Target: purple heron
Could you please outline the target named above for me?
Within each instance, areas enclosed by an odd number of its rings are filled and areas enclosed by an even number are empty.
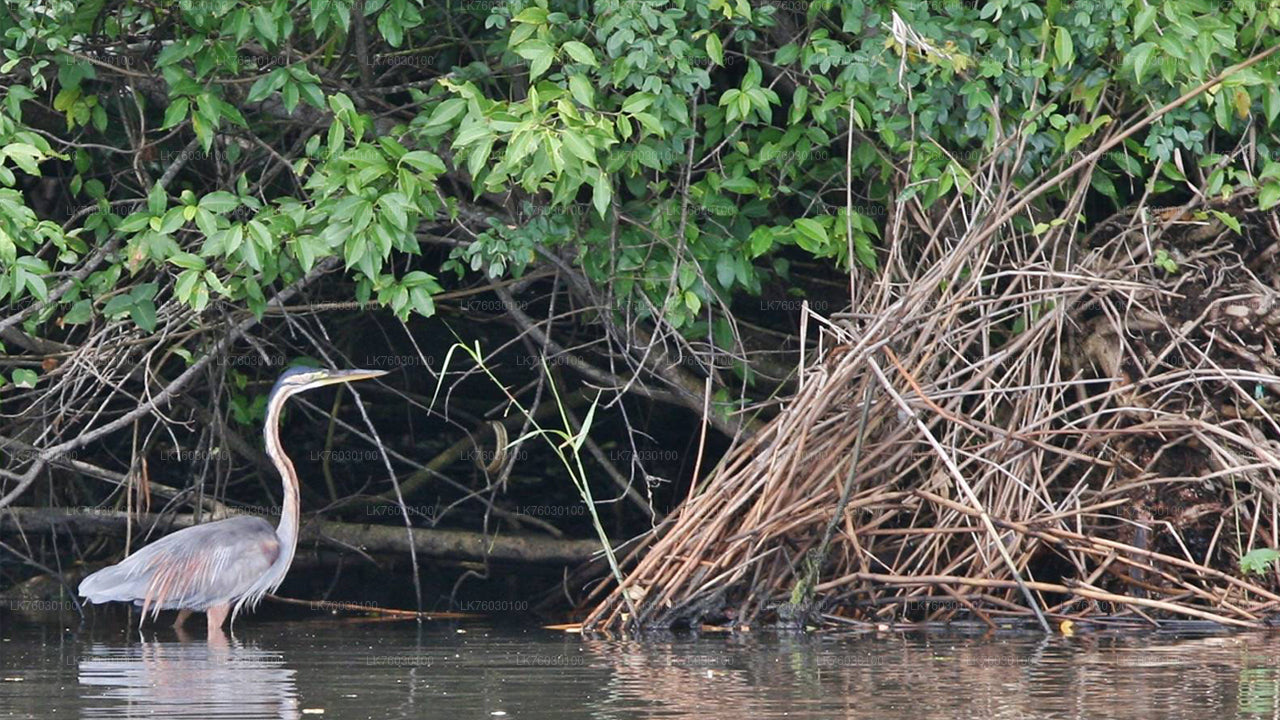
[[[144,620],[149,612],[154,620],[160,610],[177,609],[181,611],[174,627],[179,627],[192,612],[207,613],[209,640],[222,639],[221,627],[229,613],[233,620],[244,605],[254,608],[264,595],[275,590],[284,580],[295,554],[299,528],[299,480],[293,465],[283,451],[279,436],[279,417],[285,401],[294,394],[317,387],[377,377],[386,373],[380,370],[330,370],[299,367],[283,372],[268,397],[264,433],[266,452],[282,476],[283,500],[279,525],[274,528],[260,516],[238,516],[186,528],[166,536],[136,552],[118,564],[97,571],[80,582],[79,594],[94,604],[117,601],[140,604]]]

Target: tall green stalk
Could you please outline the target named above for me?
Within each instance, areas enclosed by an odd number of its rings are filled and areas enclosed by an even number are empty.
[[[545,440],[564,466],[588,511],[615,579],[619,586],[623,587],[624,579],[609,539],[599,518],[588,482],[580,451],[588,436],[598,404],[599,394],[593,401],[582,422],[580,430],[574,432],[564,404],[552,375],[543,357],[542,366],[547,375],[550,386],[565,429],[543,428],[530,411],[523,406],[493,374],[484,363],[478,340],[473,347],[457,342],[447,352],[432,401],[433,407],[455,349],[460,348],[469,355],[477,365],[494,384],[501,389],[513,406],[522,413],[534,429],[506,445],[507,449],[533,437],[540,437]],[[633,618],[639,619],[631,599],[624,591],[623,596]]]

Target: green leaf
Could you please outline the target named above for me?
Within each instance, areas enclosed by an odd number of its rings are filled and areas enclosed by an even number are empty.
[[[466,100],[459,98],[451,98],[440,103],[431,114],[426,123],[426,127],[438,127],[447,125],[451,121],[466,110]]]
[[[432,317],[435,313],[435,308],[433,299],[427,291],[421,288],[415,288],[410,291],[410,302],[415,312],[425,317]]]
[[[577,158],[585,162],[593,164],[597,161],[595,151],[583,138],[577,131],[565,128],[561,134],[564,148]]]
[[[193,48],[191,44],[187,42],[174,42],[163,49],[156,58],[156,66],[161,68],[176,63],[189,56]]]
[[[700,310],[703,303],[696,293],[690,290],[683,293],[683,298],[686,306],[692,313],[697,314]]]
[[[870,238],[866,233],[854,233],[854,252],[857,259],[861,264],[874,272],[878,270],[878,260]]]
[[[672,299],[678,302],[681,300],[680,296],[684,290],[692,289],[699,278],[698,268],[692,263],[682,263],[679,268],[677,273],[678,285],[675,289],[679,290],[680,292],[675,293]]]
[[[825,245],[828,241],[828,234],[826,228],[819,222],[810,218],[802,218],[795,220],[794,225],[801,234],[809,238],[819,245]]]
[[[168,203],[167,195],[164,189],[160,183],[155,183],[149,192],[147,200],[148,206],[148,211],[154,216],[158,216],[162,214]]]
[[[740,194],[752,194],[757,192],[757,183],[749,177],[737,177],[725,180],[721,184],[721,188],[728,191]]]
[[[545,73],[550,68],[551,64],[554,59],[554,55],[549,52],[547,54],[536,57],[530,63],[530,79],[536,79]]]
[[[599,66],[592,50],[582,42],[576,41],[569,41],[563,44],[562,49],[576,62],[589,65],[593,67]]]
[[[44,158],[44,153],[32,145],[18,142],[9,144],[0,149],[0,159],[7,157],[26,173],[35,176],[39,176],[38,162]]]
[[[119,315],[129,310],[134,303],[134,299],[128,294],[121,294],[112,297],[105,305],[102,312],[104,316],[113,319]]]
[[[168,234],[173,232],[184,225],[186,221],[184,216],[185,212],[185,207],[179,206],[170,208],[163,216],[157,229],[158,233]]]
[[[246,224],[251,237],[257,244],[260,249],[269,252],[274,246],[274,241],[268,229],[260,221],[253,219]]]
[[[796,43],[792,42],[785,45],[778,49],[775,55],[774,64],[781,66],[787,65],[795,61],[799,57],[800,48]]]
[[[523,9],[512,18],[513,22],[539,25],[546,24],[548,15],[548,10],[544,8],[536,6],[531,6]]]
[[[19,388],[28,389],[34,388],[38,381],[38,375],[35,371],[24,368],[18,368],[13,371],[12,376],[13,383]]]
[[[1072,127],[1067,132],[1064,139],[1064,150],[1069,152],[1090,136],[1096,129],[1090,124],[1079,124]]]
[[[148,299],[143,299],[134,303],[130,311],[130,315],[136,325],[149,333],[154,331],[157,323],[156,312],[156,308],[154,302]]]
[[[403,27],[398,18],[391,13],[384,9],[379,15],[377,21],[377,26],[380,33],[392,47],[400,47],[403,41],[404,36]]]
[[[408,216],[402,198],[395,193],[390,193],[379,198],[379,205],[395,228],[405,230],[408,223]]]
[[[621,109],[623,113],[633,114],[641,112],[650,106],[656,99],[654,95],[642,92],[631,95],[624,102]]]
[[[48,297],[47,285],[43,276],[27,271],[19,271],[24,283],[34,297],[43,303]]]
[[[595,208],[602,218],[607,218],[607,214],[612,200],[612,189],[609,178],[603,170],[599,170],[596,174],[593,181],[593,195],[592,200]]]
[[[546,43],[540,40],[531,40],[522,44],[515,49],[516,53],[530,62],[530,76],[535,79],[548,69],[554,58],[554,50]]]
[[[193,270],[186,270],[180,274],[174,285],[174,293],[179,300],[183,302],[189,302],[193,290],[200,276],[200,272]]]
[[[166,111],[161,129],[168,129],[176,126],[185,121],[189,110],[189,100],[185,97],[180,97],[173,101]]]
[[[257,102],[264,99],[274,92],[282,87],[289,78],[286,68],[278,68],[258,79],[252,86],[246,98],[246,102]]]
[[[434,153],[423,150],[409,152],[402,156],[399,162],[408,165],[421,172],[434,176],[443,174],[446,170],[444,162]]]
[[[244,238],[244,233],[243,228],[238,226],[233,231],[236,237],[240,238],[241,242],[236,243],[241,251],[241,255],[247,264],[256,272],[262,270],[262,260],[259,250],[259,246],[251,237],[248,242],[243,242]]]
[[[83,299],[76,302],[67,312],[62,319],[63,325],[75,325],[87,323],[92,319],[93,314],[92,301],[87,299]]]
[[[1133,38],[1136,39],[1140,38],[1153,23],[1157,13],[1157,8],[1148,4],[1140,10],[1135,17],[1134,25]]]
[[[1142,82],[1144,72],[1151,59],[1152,54],[1156,48],[1155,44],[1151,42],[1144,42],[1131,49],[1129,54],[1133,59],[1133,63],[1136,79],[1138,83]]]
[[[198,207],[194,216],[195,223],[202,233],[207,237],[211,236],[217,232],[217,224],[214,216],[207,208]]]
[[[615,119],[615,124],[618,130],[620,137],[624,140],[628,140],[634,132],[631,122],[626,115],[619,114]]]
[[[494,142],[494,138],[490,136],[472,149],[468,158],[467,168],[469,174],[473,177],[477,177],[485,166],[491,152]]]
[[[53,107],[56,111],[65,112],[69,111],[81,97],[81,92],[79,88],[72,88],[68,87],[60,90],[53,100]],[[162,51],[161,56],[164,56]]]
[[[0,226],[0,260],[5,262],[11,264],[15,261],[17,248],[11,236],[4,230],[3,226]]]
[[[717,279],[724,288],[730,288],[733,283],[735,275],[735,263],[733,257],[728,254],[722,254],[718,256],[716,263],[716,271]]]
[[[458,148],[466,147],[486,138],[492,143],[493,131],[489,126],[482,122],[468,124],[464,123],[460,130],[455,136],[453,140],[453,147]]]
[[[229,255],[237,251],[243,243],[244,237],[244,227],[239,224],[235,224],[222,233],[224,246],[222,253]]]
[[[169,262],[183,269],[204,271],[205,267],[205,261],[197,255],[185,252],[180,252],[168,258]]]
[[[584,75],[570,75],[569,82],[569,88],[572,95],[580,104],[586,107],[594,109],[594,91],[591,85]]]
[[[1104,171],[1098,169],[1090,175],[1090,183],[1091,187],[1107,197],[1111,199],[1119,205],[1120,199],[1114,183],[1108,174]]]
[[[267,6],[263,5],[259,5],[253,9],[253,23],[260,35],[274,45],[278,42],[278,35],[276,22]]]
[[[1069,66],[1074,58],[1074,49],[1072,40],[1070,34],[1066,28],[1059,27],[1055,36],[1054,45],[1055,58],[1056,58],[1059,66],[1064,67]]]
[[[1260,548],[1249,552],[1240,558],[1239,563],[1242,574],[1265,574],[1271,565],[1280,559],[1280,551],[1269,548]]]
[[[247,128],[247,124],[243,116],[236,107],[216,97],[210,98],[220,117],[226,118],[235,124]]]
[[[212,271],[205,271],[203,277],[206,283],[221,295],[225,297],[230,295],[230,291]]]
[[[158,292],[159,286],[156,282],[149,282],[134,286],[128,293],[135,303],[140,301],[154,298]]]
[[[293,113],[300,101],[301,97],[298,83],[291,78],[283,87],[282,92],[282,102],[286,111],[291,114]]]
[[[1258,206],[1260,210],[1268,210],[1280,203],[1280,183],[1267,183],[1260,188],[1258,194]]]
[[[530,38],[537,31],[537,26],[532,24],[525,23],[514,26],[507,42],[508,48],[514,48],[520,45]]]
[[[1211,210],[1212,214],[1216,217],[1225,225],[1235,232],[1237,234],[1241,234],[1242,227],[1238,219],[1224,212],[1216,210]]]
[[[148,213],[138,212],[130,215],[123,220],[116,230],[122,233],[134,233],[146,227],[152,217]]]
[[[714,32],[707,34],[706,43],[706,51],[708,55],[715,64],[719,66],[724,66],[724,58],[722,42],[718,36]]]
[[[240,205],[238,198],[230,193],[225,191],[216,191],[203,196],[197,205],[201,208],[211,213],[221,214],[232,211]]]
[[[659,120],[651,114],[646,112],[638,112],[633,116],[645,129],[662,138],[666,137],[665,129]]]
[[[571,445],[575,453],[579,452],[587,439],[590,431],[593,426],[595,413],[599,403],[599,392],[587,411],[578,434],[570,439]],[[543,365],[544,371],[549,372],[544,361]]]

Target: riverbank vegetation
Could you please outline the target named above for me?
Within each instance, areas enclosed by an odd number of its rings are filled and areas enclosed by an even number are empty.
[[[1280,364],[1280,156],[1280,4],[1267,0],[954,1],[434,0],[59,0],[6,4],[0,17],[0,493],[0,585],[75,573],[167,528],[231,512],[271,513],[279,485],[256,439],[267,389],[291,362],[396,369],[385,383],[299,401],[284,439],[299,466],[315,567],[294,580],[297,594],[332,593],[343,563],[376,564],[425,609],[447,609],[461,594],[537,596],[545,609],[575,608],[589,627],[792,624],[918,619],[1197,618],[1257,627],[1277,604]],[[596,552],[602,532],[614,542],[621,582]],[[561,433],[569,448],[530,433],[536,421]],[[445,353],[459,341],[481,357]]]

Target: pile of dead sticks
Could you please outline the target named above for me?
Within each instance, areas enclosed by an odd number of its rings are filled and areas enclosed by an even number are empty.
[[[624,583],[598,588],[586,618],[586,628],[839,620],[861,622],[1021,618],[1049,627],[1053,621],[1106,617],[1148,623],[1190,618],[1260,628],[1280,606],[1275,567],[1247,560],[1280,545],[1280,358],[1280,276],[1275,215],[1228,208],[1241,222],[1240,231],[1193,220],[1196,208],[1158,216],[1139,209],[1119,213],[1091,237],[1067,225],[1036,234],[970,220],[1002,212],[954,205],[930,235],[890,245],[884,269],[852,299],[852,311],[827,318],[805,311],[809,335],[799,388],[779,416],[728,454],[673,515],[626,557]],[[1176,273],[1154,257],[1178,257]]]

